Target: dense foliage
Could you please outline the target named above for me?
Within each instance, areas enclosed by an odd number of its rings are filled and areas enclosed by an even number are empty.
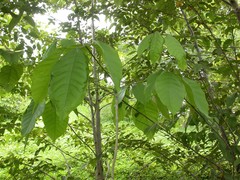
[[[204,1],[158,0],[109,0],[105,1],[75,0],[10,1],[4,0],[0,4],[0,98],[0,135],[2,149],[0,153],[1,163],[0,177],[15,179],[87,179],[95,177],[95,179],[175,179],[179,178],[190,179],[238,179],[240,171],[239,123],[240,107],[239,103],[240,95],[240,9],[237,1],[213,0]],[[48,33],[37,22],[33,15],[57,12],[62,9],[69,9],[68,22],[61,22],[59,31]],[[94,25],[102,15],[112,23],[110,29],[98,29]],[[50,17],[49,24],[58,22]]]

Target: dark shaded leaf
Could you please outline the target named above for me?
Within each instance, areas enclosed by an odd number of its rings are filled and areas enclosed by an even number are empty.
[[[33,100],[32,100],[24,114],[22,120],[22,128],[21,132],[24,136],[30,133],[31,132],[35,125],[36,119],[40,117],[41,116],[43,112],[45,107],[45,103],[35,104]]]
[[[67,127],[68,119],[67,117],[59,117],[57,114],[56,110],[51,102],[48,102],[46,105],[45,109],[42,116],[43,116],[43,120],[48,136],[54,141],[59,137],[65,133]]]
[[[12,90],[17,83],[19,79],[20,79],[23,72],[23,66],[19,64],[17,66],[17,64],[15,65],[7,65],[1,68],[0,73],[0,86],[2,86],[5,90],[10,91]]]

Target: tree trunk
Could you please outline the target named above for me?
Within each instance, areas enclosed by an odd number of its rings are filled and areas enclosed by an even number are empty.
[[[98,65],[95,58],[96,56],[96,51],[94,47],[93,46],[92,55],[93,68],[94,84],[95,97],[94,106],[94,114],[92,114],[93,128],[93,133],[94,141],[96,156],[97,163],[96,164],[95,176],[96,180],[103,180],[104,178],[103,168],[102,157],[102,153],[101,134],[101,127],[100,108],[99,89],[99,74],[97,70],[98,69],[97,67]],[[92,23],[91,27],[92,35],[92,42],[96,41],[95,40],[95,31],[94,20],[93,16],[95,4],[95,0],[92,0],[92,5],[91,9],[92,13]]]

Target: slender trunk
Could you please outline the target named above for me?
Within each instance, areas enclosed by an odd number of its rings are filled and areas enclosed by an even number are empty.
[[[103,170],[102,155],[101,135],[101,127],[100,108],[99,88],[99,75],[97,69],[98,69],[97,66],[98,66],[94,58],[95,56],[96,58],[96,51],[94,47],[93,48],[92,52],[93,56],[92,59],[93,65],[94,85],[95,94],[94,111],[94,118],[91,120],[94,121],[93,126],[93,132],[94,142],[96,154],[96,158],[97,162],[96,165],[95,176],[96,180],[103,180],[104,178]],[[95,40],[95,30],[93,14],[94,15],[95,0],[92,0],[92,8],[91,6],[92,14],[92,23],[91,27],[92,35],[92,42],[96,41]]]
[[[95,106],[96,120],[95,118],[96,122],[95,141],[95,147],[97,160],[96,169],[96,179],[99,180],[103,180],[104,178],[103,170],[102,159],[102,154],[101,139],[101,135],[100,118],[100,111],[99,104],[96,104]]]

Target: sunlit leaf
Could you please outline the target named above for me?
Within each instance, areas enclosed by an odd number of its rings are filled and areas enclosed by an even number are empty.
[[[175,57],[178,63],[178,65],[181,70],[185,70],[187,66],[186,61],[186,54],[183,48],[177,39],[176,40],[173,36],[167,35],[165,38],[165,43],[167,47],[167,49],[170,54],[171,55]]]
[[[88,72],[89,74],[88,65],[88,59],[79,48],[75,48],[70,50],[57,62],[52,71],[52,77],[49,92],[49,96],[56,109],[58,116],[62,117],[66,116],[80,104],[84,98],[87,85],[88,81]]]
[[[62,39],[60,42],[61,46],[64,48],[72,47],[76,45],[75,41],[71,39]]]
[[[157,77],[155,84],[155,88],[158,96],[161,101],[168,109],[173,115],[180,110],[180,108],[182,105],[183,100],[186,93],[183,85],[177,76],[172,73],[168,72],[164,72]]]
[[[35,125],[36,119],[40,117],[41,116],[43,112],[45,107],[45,103],[35,104],[33,100],[32,100],[24,114],[22,120],[22,128],[21,132],[24,136],[30,133],[31,132]]]
[[[49,48],[47,51],[43,56],[43,58],[44,60],[38,64],[36,68],[34,69],[32,77],[32,87],[31,85],[32,96],[35,102],[38,103],[42,102],[47,96],[48,92],[49,85],[51,77],[51,72],[54,66],[59,59],[61,54],[61,52],[60,51],[56,51],[56,43],[53,43]]]
[[[49,57],[55,53],[56,53],[56,51],[57,47],[56,49],[57,41],[54,41],[48,48],[44,54],[43,53],[42,60],[44,60]]]

